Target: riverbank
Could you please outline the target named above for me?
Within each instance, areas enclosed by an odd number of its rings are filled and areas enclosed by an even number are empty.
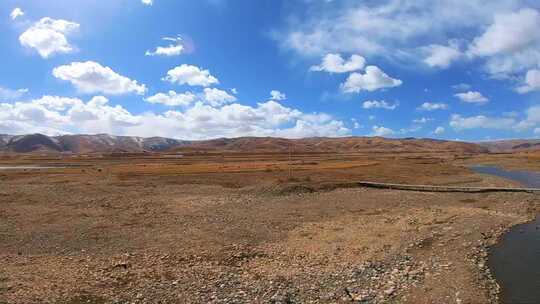
[[[538,230],[540,226],[540,218],[538,214],[531,216],[530,221],[507,229],[497,237],[497,242],[489,247],[489,254],[487,257],[490,267],[490,271],[501,286],[498,296],[501,298],[503,303],[512,303],[535,304],[540,302],[540,291],[537,290],[540,283],[540,266],[537,259],[540,252],[540,234]],[[509,179],[519,183],[526,187],[540,187],[540,173],[529,171],[511,171],[502,169],[498,167],[492,167],[478,166],[472,168],[477,172]]]

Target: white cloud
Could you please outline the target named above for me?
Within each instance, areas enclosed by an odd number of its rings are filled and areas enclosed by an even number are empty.
[[[237,101],[237,98],[234,96],[229,94],[225,91],[214,88],[205,88],[204,91],[204,100],[208,103],[213,106],[219,106]]]
[[[197,100],[197,96],[191,92],[179,93],[171,90],[167,93],[158,93],[152,96],[145,98],[144,100],[151,103],[158,104],[163,104],[169,106],[185,106],[189,105],[193,103]]]
[[[153,5],[153,0],[141,0],[141,1],[144,5],[151,6]]]
[[[73,106],[80,104],[82,102],[76,98],[71,98],[54,96],[50,96],[46,95],[39,99],[31,101],[34,104],[43,106],[46,108],[53,111],[63,111]]]
[[[420,124],[424,124],[434,120],[435,119],[431,118],[421,117],[423,118],[415,119],[414,118],[413,123]]]
[[[521,86],[516,89],[518,92],[522,94],[527,93],[533,91],[540,90],[540,70],[536,69],[534,69],[528,71],[525,77],[525,85]]]
[[[80,92],[88,94],[97,93],[116,95],[130,93],[135,93],[141,95],[145,94],[146,90],[146,86],[117,73],[110,68],[93,61],[85,62],[73,62],[69,65],[65,65],[54,68],[52,74],[56,78],[71,82]]]
[[[451,116],[450,126],[459,131],[473,129],[483,129],[506,130],[518,132],[526,131],[540,127],[540,105],[530,106],[521,116],[520,113],[507,113],[501,117],[491,117],[483,115],[464,117],[465,116],[455,114]],[[520,120],[519,116],[525,117]]]
[[[13,20],[17,19],[19,17],[23,16],[25,14],[23,10],[21,8],[17,7],[15,9],[14,8],[10,14],[10,18]]]
[[[512,80],[520,76],[528,70],[540,66],[540,44],[536,47],[530,47],[515,53],[498,55],[487,58],[484,68],[491,78],[503,80]]]
[[[494,22],[481,36],[474,39],[469,51],[472,55],[483,56],[490,56],[505,53],[509,53],[521,50],[540,39],[540,31],[537,30],[540,28],[540,15],[535,9],[525,8],[516,12],[501,14],[495,14]]]
[[[178,66],[168,71],[166,76],[163,80],[173,83],[183,85],[187,84],[191,86],[200,86],[207,87],[219,83],[218,79],[211,75],[208,70],[201,70],[199,67],[191,65],[183,64],[180,66]]]
[[[16,100],[21,97],[29,91],[28,89],[20,89],[14,90],[7,88],[1,87],[0,85],[0,101],[11,101]]]
[[[254,136],[302,137],[317,136],[349,136],[351,132],[343,123],[324,113],[304,113],[296,109],[286,107],[275,101],[259,103],[255,106],[248,106],[235,103],[217,107],[198,101],[181,111],[167,111],[163,113],[147,112],[135,115],[120,105],[111,105],[105,96],[96,96],[86,102],[76,98],[68,98],[52,96],[45,96],[40,99],[14,103],[0,103],[0,133],[15,134],[25,134],[37,132],[53,135],[68,133],[88,134],[107,133],[115,135],[160,136],[185,139],[203,139],[223,137]]]
[[[433,132],[433,134],[439,135],[444,133],[445,132],[445,128],[441,126],[437,127]]]
[[[340,54],[327,54],[323,59],[320,65],[313,66],[309,69],[312,71],[325,71],[329,73],[345,73],[360,70],[364,68],[366,60],[362,56],[358,55],[352,55],[347,61],[342,58]]]
[[[464,83],[460,83],[460,84],[453,85],[452,87],[454,90],[461,91],[466,91],[470,89],[472,87],[468,84]]]
[[[184,47],[182,43],[183,42],[182,38],[179,37],[175,38],[165,37],[161,39],[168,41],[171,41],[172,43],[165,47],[159,46],[153,51],[147,50],[145,54],[147,56],[177,56],[183,53],[184,49]]]
[[[371,109],[380,108],[388,110],[394,110],[398,107],[398,103],[391,104],[387,102],[382,100],[383,101],[372,100],[374,101],[367,101],[363,102],[363,108],[366,109]]]
[[[494,78],[502,79],[511,78],[517,74],[529,69],[540,66],[540,33],[538,29],[540,26],[540,14],[537,10],[529,8],[522,8],[508,12],[508,11],[495,14],[493,23],[487,28],[483,34],[476,38],[474,40],[469,47],[468,53],[470,57],[478,56],[487,58],[485,65],[485,70]]]
[[[350,74],[346,81],[341,86],[342,91],[346,93],[357,93],[363,90],[370,91],[374,91],[379,89],[395,87],[402,85],[402,80],[392,78],[385,73],[376,66],[367,66],[364,74],[353,72],[355,73]]]
[[[418,109],[418,110],[427,111],[444,110],[448,109],[448,105],[444,103],[438,103],[424,102]]]
[[[281,92],[276,90],[272,90],[270,93],[271,97],[271,100],[279,101],[284,100],[288,99],[287,98],[285,94]]]
[[[537,106],[532,106],[526,110],[525,115],[526,113],[526,118],[525,120],[520,122],[517,127],[519,129],[527,129],[535,126],[540,124],[540,105],[535,105]]]
[[[339,5],[326,5],[321,1],[310,1],[310,7],[300,15],[293,15],[283,29],[274,31],[274,38],[280,43],[281,47],[310,58],[327,54],[358,53],[369,59],[373,58],[382,59],[395,65],[409,65],[422,62],[433,67],[446,68],[458,59],[482,60],[484,70],[494,79],[514,79],[526,71],[540,66],[540,15],[537,5],[533,5],[531,1],[519,0],[490,1],[474,0],[435,1],[427,0],[385,0],[383,1],[345,1]]]
[[[401,128],[399,131],[400,134],[405,134],[417,132],[421,130],[422,130],[422,126],[418,125],[417,125],[406,128]]]
[[[34,24],[19,36],[19,41],[23,46],[35,49],[43,58],[47,58],[55,54],[75,52],[75,48],[67,41],[67,36],[78,30],[80,25],[77,23],[59,19],[58,20],[46,17]]]
[[[74,124],[78,124],[89,131],[91,133],[109,133],[126,128],[135,127],[141,125],[143,122],[143,117],[131,114],[128,110],[119,105],[113,106],[108,105],[108,99],[102,96],[96,96],[86,103],[79,103],[75,105],[67,111],[67,114],[70,119],[70,123]]]
[[[519,8],[522,2],[517,0],[499,1],[464,0],[444,1],[420,0],[386,0],[384,1],[350,1],[331,6],[326,5],[320,1],[310,1],[310,8],[292,20],[284,30],[278,31],[275,37],[285,49],[291,49],[302,55],[311,56],[332,53],[360,53],[367,57],[374,56],[390,59],[418,59],[415,55],[422,42],[441,44],[441,37],[452,37],[457,32],[474,31],[486,27],[492,20],[493,14],[506,12]]]
[[[483,96],[480,92],[474,91],[467,91],[469,92],[458,93],[453,96],[458,97],[461,101],[469,103],[482,104],[489,102],[489,99]]]
[[[376,125],[372,127],[372,136],[381,136],[381,137],[385,136],[389,136],[395,134],[395,133],[392,129],[384,127],[385,126],[376,126]]]
[[[498,129],[502,130],[515,128],[516,124],[516,120],[512,118],[497,118],[489,117],[482,115],[468,117],[464,117],[460,115],[455,114],[451,116],[450,125],[454,129],[459,131],[462,130],[483,128],[486,129]]]
[[[448,46],[436,44],[432,44],[428,46],[422,47],[421,49],[425,54],[426,56],[423,61],[431,67],[446,68],[450,66],[452,62],[457,60],[462,57],[463,53],[459,50],[459,46],[455,43],[451,43]]]
[[[169,106],[187,106],[192,104],[196,101],[203,101],[208,104],[214,107],[217,107],[237,101],[236,97],[227,93],[227,92],[219,89],[213,88],[205,88],[203,92],[199,94],[195,94],[191,92],[179,93],[174,91],[170,91],[167,93],[158,93],[153,96],[148,97],[143,100],[152,103],[159,104],[163,104]]]

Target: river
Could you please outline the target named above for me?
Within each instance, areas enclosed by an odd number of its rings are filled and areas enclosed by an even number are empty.
[[[536,304],[540,303],[540,215],[534,221],[513,227],[508,232],[504,234],[499,243],[491,248],[488,259],[489,266],[494,276],[502,289],[501,299],[503,304]],[[487,166],[477,166],[472,168],[475,172],[493,175],[517,181],[526,187],[535,188],[540,188],[540,173],[524,171],[509,171],[497,167]]]

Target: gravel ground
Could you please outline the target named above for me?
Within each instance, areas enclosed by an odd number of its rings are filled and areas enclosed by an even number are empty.
[[[170,182],[162,183],[141,178],[123,182],[102,178],[98,175],[51,174],[43,175],[28,174],[11,179],[5,172],[0,192],[0,303],[20,304],[43,303],[377,303],[496,303],[497,287],[486,267],[487,250],[508,227],[528,220],[540,210],[539,197],[532,194],[503,193],[491,194],[427,193],[357,188],[309,193],[310,187],[270,184],[238,188]],[[474,175],[476,185],[506,185],[507,181]]]

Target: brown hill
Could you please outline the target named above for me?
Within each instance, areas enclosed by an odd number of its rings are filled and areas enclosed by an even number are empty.
[[[115,136],[103,134],[95,135],[67,135],[51,137],[40,134],[33,134],[29,135],[13,136],[0,135],[0,151],[19,153],[43,152],[52,153],[101,153],[124,152],[134,153],[147,152],[215,151],[242,152],[286,152],[290,150],[297,152],[445,152],[468,153],[480,153],[487,152],[487,148],[476,144],[462,142],[412,138],[392,139],[377,137],[312,138],[292,139],[265,137],[252,137],[226,138],[198,141],[184,141],[173,139],[157,137],[149,138],[122,136]]]
[[[391,139],[379,137],[355,137],[333,138],[317,138],[289,139],[265,137],[241,137],[241,138],[205,140],[207,141],[197,141],[174,150],[184,151],[189,150],[224,151],[239,152],[253,151],[254,152],[285,152],[291,150],[298,152],[378,152],[445,152],[452,151],[460,153],[482,153],[488,150],[475,144],[462,142],[410,138],[400,139]]]
[[[42,134],[32,134],[30,135],[11,136],[5,135],[0,136],[0,151],[19,153],[29,153],[33,152],[46,153],[57,153],[61,152],[68,153],[100,153],[123,152],[165,151],[175,147],[179,147],[187,142],[172,139],[156,137],[151,138],[147,138],[123,136],[114,136],[105,134],[91,135],[67,135],[50,137]]]
[[[37,152],[62,152],[62,147],[54,137],[49,137],[45,135],[39,134],[32,134],[30,135],[14,136],[10,138],[4,145],[4,149],[10,152],[22,153]]]
[[[513,140],[504,140],[485,142],[480,143],[480,145],[486,148],[491,152],[498,153],[505,153],[535,151],[540,151],[540,139],[517,139]]]

